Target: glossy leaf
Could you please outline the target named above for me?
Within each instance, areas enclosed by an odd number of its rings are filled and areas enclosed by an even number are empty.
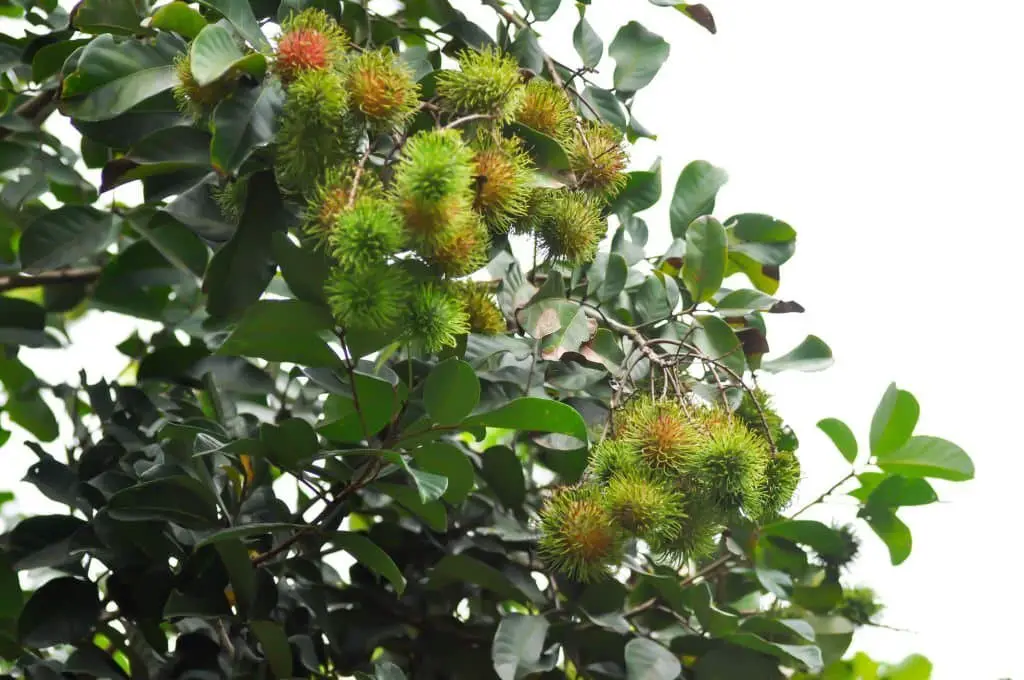
[[[261,30],[248,0],[199,0],[199,4],[203,5],[220,13],[235,29],[241,35],[253,46],[262,51],[270,50],[270,45]]]
[[[886,545],[889,551],[892,564],[898,565],[904,562],[910,555],[912,548],[912,538],[909,528],[892,512],[884,512],[865,518],[868,524]]]
[[[272,235],[272,253],[280,268],[282,276],[293,294],[301,300],[323,307],[326,303],[324,286],[330,271],[331,262],[329,256],[320,249],[314,249],[311,245],[299,246],[290,239],[286,233],[277,232]]]
[[[16,620],[22,608],[23,596],[17,574],[6,555],[0,553],[0,623],[4,620]]]
[[[612,207],[613,211],[620,215],[632,215],[654,206],[660,200],[662,180],[660,158],[653,165],[651,169],[646,171],[636,171],[627,173],[627,182],[615,197]]]
[[[622,106],[616,95],[609,90],[589,85],[583,91],[583,97],[589,106],[585,105],[581,108],[583,115],[589,118],[594,118],[595,114],[598,119],[624,131],[627,127],[628,122]]]
[[[813,548],[817,552],[823,554],[841,554],[845,548],[845,542],[841,535],[835,530],[820,522],[811,520],[786,520],[761,527],[761,536],[774,536],[787,539]]]
[[[457,504],[464,500],[468,496],[474,485],[475,469],[466,455],[452,444],[445,442],[431,442],[412,452],[414,466],[426,472],[442,476],[447,479],[447,486],[441,498],[450,503]]]
[[[463,581],[475,584],[485,589],[493,592],[505,599],[523,602],[527,601],[524,594],[503,574],[493,567],[481,561],[464,554],[446,556],[440,560],[431,572],[428,583],[429,588],[442,588],[446,583]]]
[[[113,241],[119,222],[113,215],[89,207],[77,206],[64,206],[42,214],[29,225],[21,237],[19,250],[22,266],[28,272],[43,271],[73,264],[100,251]]]
[[[144,482],[113,494],[107,505],[108,513],[117,520],[128,521],[166,520],[188,529],[212,529],[219,525],[217,506],[211,491],[191,477],[175,476]]]
[[[682,666],[678,658],[663,646],[654,641],[643,638],[634,638],[626,644],[625,650],[626,680],[672,680],[678,677],[682,671]]]
[[[285,361],[310,366],[340,366],[343,362],[329,347],[319,334],[333,330],[334,322],[327,309],[297,300],[261,300],[247,309],[236,327],[218,350],[218,354],[227,355],[257,357],[273,361]]]
[[[762,363],[762,368],[771,373],[776,373],[789,370],[796,370],[810,372],[823,370],[829,367],[834,363],[831,350],[826,343],[814,335],[810,335],[795,348],[783,356]]]
[[[882,456],[891,453],[905,444],[911,438],[919,416],[920,409],[916,398],[909,392],[898,389],[894,383],[889,385],[872,418],[870,433],[870,441],[871,453],[876,456]]]
[[[726,233],[720,222],[711,217],[704,216],[696,219],[686,231],[686,250],[684,256],[682,277],[695,303],[709,300],[720,288],[725,275],[727,252]]]
[[[258,639],[264,655],[268,662],[274,677],[281,679],[293,678],[293,664],[292,653],[287,636],[280,624],[272,621],[261,620],[249,622],[249,627]]]
[[[630,21],[619,30],[609,47],[609,54],[616,62],[613,80],[616,89],[630,92],[639,90],[650,83],[668,57],[671,48],[663,38],[648,30],[638,22]]]
[[[496,409],[473,416],[462,423],[466,429],[480,425],[529,431],[554,432],[571,435],[584,442],[587,440],[587,426],[580,414],[570,406],[554,400],[532,397],[524,397],[515,399]]]
[[[22,608],[18,621],[18,631],[21,642],[30,647],[41,648],[61,644],[78,643],[91,632],[100,614],[101,606],[96,586],[91,582],[72,577],[59,577],[47,582],[34,592]]]
[[[501,680],[518,680],[553,668],[557,659],[555,655],[544,655],[544,644],[549,625],[545,617],[516,614],[508,614],[502,618],[497,628],[492,647],[492,658],[494,671]]]
[[[510,131],[523,140],[524,146],[530,153],[534,160],[540,167],[558,171],[569,170],[569,160],[565,150],[559,142],[553,138],[529,127],[518,123],[514,123],[509,126]]]
[[[843,422],[834,418],[826,418],[817,423],[818,428],[822,430],[831,440],[846,460],[852,464],[855,460],[858,452],[858,446],[855,436],[848,426]]]
[[[190,63],[193,76],[199,86],[206,86],[216,81],[233,70],[245,71],[260,79],[265,68],[265,60],[259,55],[247,56],[239,46],[235,38],[227,28],[218,24],[210,24],[204,28],[190,45]]]
[[[559,7],[561,0],[524,0],[524,6],[533,13],[534,17],[540,21],[546,21],[552,17]]]
[[[489,488],[494,492],[500,502],[507,508],[517,508],[522,505],[526,497],[526,488],[523,467],[513,451],[509,448],[504,446],[497,446],[487,449],[481,456],[482,467],[481,475]]]
[[[213,136],[210,148],[210,157],[214,169],[223,174],[234,175],[254,151],[267,145],[272,141],[277,130],[279,114],[284,101],[283,91],[275,80],[267,84],[251,88],[239,88],[217,105],[213,113],[212,126]]]
[[[911,477],[928,477],[953,481],[965,481],[974,478],[974,465],[967,453],[951,442],[937,437],[927,436],[915,436],[897,450],[876,456],[877,464],[885,471]]]
[[[730,326],[723,320],[715,316],[704,315],[697,318],[701,325],[694,334],[693,339],[694,343],[706,356],[719,362],[730,369],[737,375],[742,375],[746,366],[741,342]]]
[[[74,26],[83,32],[95,34],[107,33],[125,35],[133,35],[140,32],[140,23],[144,16],[139,10],[141,5],[133,0],[85,0],[78,4],[75,10],[73,22]]]
[[[207,21],[199,12],[180,0],[175,0],[159,8],[153,15],[150,21],[152,27],[167,31],[174,31],[186,38],[193,39],[207,26]]]
[[[604,48],[603,41],[583,15],[582,14],[573,32],[573,45],[584,66],[588,68],[596,68],[602,57]]]
[[[367,568],[373,571],[390,582],[398,595],[402,594],[406,587],[406,580],[392,559],[378,546],[369,539],[361,534],[353,532],[335,532],[329,536],[329,542],[335,546],[349,553],[354,559]]]
[[[726,182],[728,177],[725,171],[705,161],[693,161],[684,168],[677,181],[670,206],[670,222],[672,235],[677,238],[684,238],[688,227],[698,217],[709,214],[714,210],[715,200],[718,192]]]
[[[480,381],[472,367],[466,362],[455,359],[449,359],[437,365],[428,376],[424,384],[424,402],[427,412],[439,425],[452,425],[458,423],[469,415],[479,402],[480,394]]]

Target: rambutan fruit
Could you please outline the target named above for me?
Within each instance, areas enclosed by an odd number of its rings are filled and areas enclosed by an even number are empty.
[[[525,87],[522,104],[516,115],[517,122],[560,141],[569,139],[576,117],[568,96],[561,88],[549,81],[538,77],[530,80]]]
[[[331,253],[343,268],[350,270],[360,269],[382,263],[390,256],[401,250],[405,243],[406,234],[400,215],[390,201],[372,196],[364,196],[354,202],[352,207],[343,211],[337,218],[334,228],[327,237]]]
[[[701,559],[714,553],[717,546],[717,538],[724,528],[713,515],[702,508],[692,498],[683,503],[684,518],[680,521],[677,533],[671,538],[662,538],[649,542],[652,550],[659,558],[678,565],[688,560]]]
[[[463,141],[458,130],[431,130],[418,133],[409,139],[405,145],[394,175],[393,192],[410,230],[417,238],[428,239],[464,215],[472,199],[471,187],[474,168],[472,151]]]
[[[678,535],[684,516],[682,494],[668,484],[634,468],[635,469],[614,475],[604,487],[601,495],[604,506],[617,523],[630,534],[654,544],[673,539]]]
[[[770,434],[773,442],[778,446],[778,440],[783,437],[783,423],[782,419],[773,407],[771,396],[764,390],[759,387],[749,391],[744,391],[742,401],[733,414],[738,417],[754,432],[766,438]],[[767,434],[764,430],[767,425]]]
[[[380,130],[401,128],[415,112],[419,105],[419,87],[414,80],[412,70],[387,47],[382,49],[363,52],[349,61],[345,68],[346,84],[351,96],[354,111],[373,127]]]
[[[248,177],[241,177],[236,179],[226,181],[221,185],[212,190],[211,194],[217,203],[223,215],[232,223],[236,224],[240,221],[245,206],[248,190]]]
[[[355,201],[364,197],[382,198],[384,194],[381,182],[375,173],[369,169],[365,169],[360,175],[358,184],[352,193],[355,168],[349,164],[326,169],[323,179],[318,182],[303,211],[302,222],[303,231],[316,239],[320,244],[325,244],[328,237],[337,225],[337,220],[348,206],[350,197]]]
[[[478,270],[486,264],[488,259],[489,233],[479,217],[467,208],[442,229],[419,242],[416,249],[430,264],[447,277],[456,277],[468,275]]]
[[[703,503],[727,517],[732,516],[741,511],[749,517],[757,517],[761,513],[764,472],[770,454],[764,439],[752,433],[738,418],[717,419],[714,412],[703,420],[707,428],[707,435],[686,462],[685,467],[688,487],[697,493]]]
[[[644,465],[667,476],[674,477],[686,471],[691,464],[691,460],[705,444],[705,435],[690,420],[679,403],[671,399],[653,399],[645,394],[633,399],[614,416],[616,439],[635,449]]]
[[[820,565],[834,578],[838,578],[840,570],[849,568],[859,555],[860,541],[851,525],[834,525],[832,529],[840,539],[834,549],[826,552],[819,549],[815,550],[816,562]]]
[[[545,504],[540,513],[540,525],[541,535],[538,545],[538,552],[542,560],[553,569],[581,582],[591,582],[608,577],[610,568],[619,563],[623,556],[625,535],[608,511],[595,487],[569,487],[559,491]]]
[[[549,258],[574,267],[592,261],[600,243],[607,231],[607,222],[602,216],[597,203],[587,194],[579,191],[547,190],[537,200],[536,204],[531,207],[530,222],[539,239],[540,244]]]
[[[415,349],[428,353],[435,353],[447,347],[456,347],[458,336],[468,333],[470,329],[468,316],[457,295],[446,287],[433,283],[425,283],[418,286],[411,294],[406,313],[405,326],[409,342]]]
[[[277,42],[277,51],[274,69],[284,84],[290,84],[301,74],[308,71],[338,70],[341,66],[349,40],[345,32],[332,17],[322,10],[311,8],[290,16],[282,23],[282,32]]]
[[[532,162],[518,138],[498,139],[486,133],[479,136],[475,145],[476,193],[473,208],[482,215],[489,228],[497,232],[507,231],[512,220],[527,215],[532,187]]]
[[[508,330],[507,321],[495,302],[486,283],[471,281],[461,281],[452,283],[453,289],[458,297],[468,317],[468,321],[471,332],[487,335],[496,335],[504,333]]]
[[[172,93],[179,110],[197,121],[203,121],[210,115],[217,104],[228,96],[234,88],[237,81],[237,76],[229,75],[203,86],[199,85],[192,73],[190,54],[186,52],[178,55],[175,59],[174,64],[178,82],[173,88]]]
[[[844,617],[856,626],[864,626],[873,624],[884,609],[884,605],[879,602],[876,594],[872,589],[865,587],[844,588],[841,602],[834,608],[833,613]]]
[[[410,297],[410,280],[406,272],[400,268],[381,263],[353,270],[341,267],[334,269],[325,287],[329,304],[340,326],[354,330],[382,330],[394,327],[405,311]]]
[[[765,466],[760,490],[761,500],[761,509],[759,519],[765,521],[773,519],[788,506],[800,481],[801,469],[799,461],[793,452],[785,451],[779,451],[773,455],[769,455]]]
[[[628,473],[642,465],[640,457],[633,445],[611,438],[602,441],[592,448],[587,469],[590,477],[605,486],[614,476]]]
[[[516,59],[493,48],[486,48],[480,51],[464,50],[457,57],[459,70],[442,70],[437,73],[436,87],[443,108],[454,114],[479,114],[489,116],[498,121],[505,122],[512,120],[521,106],[524,92],[524,87]]]
[[[577,188],[594,194],[604,199],[610,199],[620,191],[627,181],[625,170],[629,161],[621,143],[621,135],[617,129],[608,124],[589,122],[582,129],[582,133],[576,132],[568,149],[569,165],[575,177]]]
[[[341,75],[332,70],[302,71],[289,88],[283,109],[279,128],[275,172],[281,185],[293,191],[311,190],[324,180],[327,170],[341,165],[354,155],[357,140],[356,127],[349,122],[347,114],[349,99]]]

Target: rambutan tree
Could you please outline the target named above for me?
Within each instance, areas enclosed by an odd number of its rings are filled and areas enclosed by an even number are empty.
[[[713,215],[725,172],[704,160],[689,163],[675,182],[668,216],[648,211],[663,194],[660,167],[629,171],[629,144],[651,134],[632,115],[633,103],[669,56],[669,42],[634,20],[622,26],[607,46],[615,71],[596,73],[606,45],[586,19],[596,8],[580,2],[573,64],[557,62],[541,48],[537,30],[559,7],[559,0],[483,1],[496,22],[481,28],[448,0],[410,0],[382,13],[362,2],[82,0],[69,12],[52,0],[2,2],[0,105],[0,445],[36,453],[25,479],[54,503],[8,524],[0,542],[0,655],[11,673],[31,678],[625,678],[629,679],[928,678],[930,665],[920,656],[887,668],[862,655],[842,661],[857,627],[876,624],[880,606],[870,589],[853,587],[847,573],[862,540],[882,540],[897,565],[910,554],[912,536],[897,511],[937,501],[930,479],[962,481],[974,476],[969,456],[951,442],[914,433],[919,407],[912,394],[891,386],[860,439],[836,418],[818,424],[850,465],[849,473],[811,503],[791,507],[801,474],[796,437],[757,380],[764,373],[827,368],[832,352],[814,335],[788,351],[769,350],[766,318],[804,311],[798,303],[776,298],[781,266],[795,253],[796,233],[789,224],[764,214]],[[140,320],[135,335],[89,339],[117,346],[128,366],[115,380],[88,370],[48,383],[33,370],[70,343],[68,328],[98,310]],[[802,514],[836,493],[849,495],[856,508],[830,526]],[[714,32],[714,19],[703,4],[666,7]],[[647,249],[650,230],[672,237],[664,253]]]

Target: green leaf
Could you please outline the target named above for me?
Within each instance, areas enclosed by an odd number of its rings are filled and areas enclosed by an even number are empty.
[[[23,597],[17,573],[4,554],[0,553],[0,622],[6,619],[13,620],[17,619],[22,607]]]
[[[210,159],[215,170],[221,174],[234,175],[254,151],[271,143],[277,130],[279,114],[284,102],[284,93],[278,81],[274,80],[260,86],[239,88],[218,104],[213,113],[212,124],[213,137],[210,148]]]
[[[265,59],[260,55],[247,55],[238,44],[233,34],[221,24],[210,24],[205,27],[190,45],[190,62],[193,76],[198,86],[206,86],[216,81],[232,70],[242,70],[254,76],[257,80],[261,79],[266,66]]]
[[[932,676],[933,667],[931,662],[926,658],[917,654],[912,654],[898,664],[893,666],[889,665],[884,665],[878,680],[930,680]]]
[[[664,39],[650,31],[636,21],[632,21],[620,28],[609,47],[609,54],[616,62],[613,80],[616,89],[629,92],[634,92],[644,87],[650,83],[668,57],[671,48]]]
[[[87,39],[78,39],[62,41],[47,45],[39,49],[32,58],[32,79],[37,82],[43,82],[51,76],[59,72],[71,54],[91,41]]]
[[[877,456],[876,461],[879,467],[888,472],[899,474],[909,477],[928,477],[956,481],[965,481],[974,478],[974,465],[967,453],[951,442],[937,437],[927,436],[915,436],[897,450]]]
[[[707,356],[716,360],[727,367],[740,377],[743,373],[746,367],[742,345],[736,334],[728,324],[717,316],[706,315],[696,317],[700,324],[693,336],[695,345]]]
[[[474,369],[466,362],[456,359],[449,359],[436,365],[426,379],[424,385],[424,405],[428,414],[439,425],[455,425],[468,416],[476,406],[480,397],[480,382]]]
[[[741,316],[754,311],[765,312],[771,312],[781,304],[791,306],[796,303],[781,303],[775,298],[756,290],[740,289],[728,293],[716,302],[718,314],[724,317]]]
[[[119,491],[110,498],[106,507],[111,517],[124,521],[141,521],[158,520],[169,521],[187,529],[212,529],[220,526],[216,502],[210,490],[191,477],[173,476],[148,481]]]
[[[920,410],[917,400],[910,392],[898,389],[893,382],[888,387],[873,415],[870,432],[870,443],[871,453],[876,456],[884,456],[900,448],[909,440],[918,421]]]
[[[329,257],[323,250],[309,246],[301,247],[293,242],[285,232],[275,232],[272,236],[272,249],[273,255],[279,266],[283,277],[292,293],[298,298],[315,305],[322,306],[326,304],[324,285],[330,271],[331,261]]]
[[[492,646],[492,658],[494,671],[501,680],[520,680],[534,674],[552,669],[557,659],[556,655],[543,656],[545,640],[549,625],[544,616],[530,616],[512,613],[503,617],[498,625]]]
[[[783,356],[776,359],[763,362],[762,368],[771,373],[777,373],[789,370],[796,370],[810,372],[823,370],[833,365],[832,351],[824,341],[814,335],[810,335],[795,348]]]
[[[823,554],[838,554],[843,552],[846,546],[844,539],[837,531],[820,522],[812,520],[784,520],[761,527],[761,536],[773,536],[782,538],[811,547],[817,552]]]
[[[281,679],[293,678],[293,662],[292,653],[287,636],[280,624],[270,621],[249,621],[249,627],[259,641],[264,656],[267,660],[274,677]]]
[[[338,548],[347,552],[358,562],[390,582],[399,596],[403,593],[406,587],[406,580],[401,572],[390,556],[368,538],[360,533],[350,532],[336,532],[329,535],[329,542]]]
[[[866,515],[878,514],[880,510],[886,511],[900,507],[926,505],[937,501],[938,497],[934,489],[925,479],[917,478],[909,478],[899,475],[878,475],[883,478],[872,487],[865,484],[865,476],[871,473],[863,473],[859,478],[863,487],[849,494],[859,498],[864,502]]]
[[[76,7],[72,14],[74,27],[86,33],[97,34],[107,33],[123,35],[134,35],[142,32],[140,24],[145,15],[139,11],[142,4],[131,0],[83,0]]]
[[[442,497],[447,489],[448,481],[446,477],[436,474],[413,468],[405,464],[403,459],[403,464],[413,481],[420,498],[421,503],[425,505]]]
[[[412,452],[413,460],[417,468],[436,475],[441,475],[447,479],[447,488],[442,496],[445,501],[453,504],[457,504],[466,499],[474,485],[475,471],[473,465],[465,454],[453,445],[446,442],[431,442]]]
[[[205,537],[196,544],[194,549],[198,550],[206,545],[214,545],[222,541],[237,539],[243,539],[270,534],[277,531],[290,530],[295,531],[303,528],[307,525],[288,523],[275,523],[258,523],[241,525],[218,530]]]
[[[684,256],[682,278],[695,303],[707,301],[720,289],[725,274],[727,253],[726,233],[721,223],[712,217],[702,216],[692,222],[685,233],[686,247]]]
[[[843,456],[850,464],[854,463],[858,452],[858,446],[855,436],[850,428],[843,422],[835,418],[827,418],[817,422],[817,427],[823,431],[832,441]]]
[[[627,182],[623,188],[616,196],[611,207],[612,211],[620,215],[632,215],[647,209],[655,205],[661,197],[662,182],[661,169],[661,162],[659,157],[655,162],[650,170],[627,173]]]
[[[275,424],[265,423],[260,426],[260,440],[264,442],[268,448],[266,455],[274,464],[286,470],[297,470],[310,463],[319,454],[319,444],[315,431],[307,422],[299,418],[289,418]]]
[[[173,61],[184,47],[179,40],[168,33],[160,33],[154,41],[126,40],[118,41],[111,35],[101,35],[85,47],[78,61],[77,70],[67,76],[62,86],[68,112],[77,121],[100,121],[114,118],[128,111],[147,99],[168,90],[179,82]]]
[[[583,64],[586,68],[596,68],[602,57],[604,48],[603,41],[582,14],[573,32],[573,45]]]
[[[248,617],[256,596],[257,580],[255,568],[250,559],[248,551],[243,543],[237,538],[217,542],[214,546],[226,570],[238,610],[244,617]]]
[[[625,645],[625,654],[626,676],[627,680],[673,680],[681,674],[682,670],[681,664],[678,658],[663,646],[654,641],[643,638],[634,638]]]
[[[677,181],[670,206],[670,223],[672,235],[677,238],[684,238],[687,228],[698,217],[711,214],[714,208],[717,193],[727,181],[728,177],[725,171],[705,161],[693,161],[684,168]]]
[[[383,483],[378,483],[374,486],[383,493],[391,497],[397,504],[422,520],[432,530],[441,533],[447,532],[448,527],[447,512],[443,504],[438,501],[433,501],[429,503],[423,503],[418,491],[410,487]]]
[[[752,213],[746,213],[730,217],[725,223],[729,233],[731,250],[745,255],[762,265],[777,266],[784,264],[792,257],[796,248],[796,232],[789,224],[768,215]]]
[[[569,169],[569,160],[564,148],[557,140],[543,133],[518,123],[513,123],[508,127],[512,133],[523,140],[526,149],[539,167],[557,171],[564,171]]]
[[[310,366],[340,366],[344,364],[319,335],[323,332],[330,332],[334,326],[333,319],[327,309],[299,300],[260,300],[247,309],[234,330],[217,351],[221,355],[258,357],[272,361],[285,361]]]
[[[73,644],[90,634],[100,615],[101,607],[96,586],[91,582],[71,577],[62,577],[48,581],[34,592],[22,608],[18,621],[19,639],[28,647],[42,648],[60,644]]]
[[[776,641],[768,641],[756,635],[745,633],[729,636],[728,642],[769,655],[776,657],[786,663],[800,667],[806,668],[814,672],[820,671],[823,666],[822,654],[819,648],[812,644],[786,644]]]
[[[21,345],[29,347],[58,347],[60,343],[45,332],[46,318],[46,310],[38,304],[22,299],[4,296],[0,296],[0,345]]]
[[[269,51],[272,47],[262,32],[248,0],[198,0],[200,4],[219,12],[234,28],[242,36],[253,46],[262,51]]]
[[[606,270],[596,295],[599,302],[606,303],[616,299],[625,287],[628,279],[629,269],[624,257],[612,252],[608,257]]]
[[[115,237],[119,221],[109,213],[82,206],[65,206],[45,212],[28,225],[21,237],[19,253],[23,270],[29,272],[44,271],[74,264],[103,250]]]
[[[375,434],[391,421],[393,416],[398,412],[405,400],[404,383],[395,386],[384,380],[356,371],[353,389],[351,383],[346,386],[347,394],[330,394],[324,407],[325,423],[319,426],[320,433],[330,439],[345,442],[357,442]],[[355,407],[358,399],[359,409]]]
[[[534,16],[538,21],[546,21],[552,17],[559,7],[561,0],[524,0],[524,5]]]
[[[522,397],[513,400],[493,410],[473,416],[463,422],[463,428],[468,430],[473,427],[482,425],[492,427],[514,429],[524,431],[554,432],[571,435],[586,443],[588,437],[586,424],[579,412],[566,404],[553,400],[534,397]]]
[[[524,594],[513,584],[511,580],[495,568],[483,562],[465,554],[444,556],[431,571],[428,581],[428,588],[440,588],[452,582],[463,583],[471,583],[493,592],[505,599],[524,603],[528,601]]]
[[[882,540],[889,549],[892,565],[899,565],[909,557],[912,549],[912,537],[909,529],[892,511],[884,513],[876,514],[866,518],[868,524]]]
[[[582,93],[583,98],[590,107],[584,106],[581,113],[588,118],[594,118],[595,111],[599,120],[607,123],[621,130],[625,130],[629,124],[620,102],[612,91],[588,85]]]
[[[207,25],[207,21],[199,12],[180,0],[175,1],[161,7],[154,13],[150,21],[151,27],[166,31],[174,31],[188,39],[194,39]]]
[[[637,319],[645,323],[649,323],[663,319],[669,316],[673,310],[673,306],[670,302],[668,294],[667,279],[663,279],[655,274],[649,274],[636,292],[634,298],[634,303]]]
[[[505,508],[513,509],[521,507],[526,497],[525,479],[522,465],[513,450],[504,446],[494,446],[486,450],[481,456],[481,476]]]

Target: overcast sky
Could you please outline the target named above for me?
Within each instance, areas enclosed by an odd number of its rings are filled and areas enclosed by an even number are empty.
[[[1017,582],[1016,494],[1023,478],[1021,441],[1011,431],[1024,406],[1019,390],[1022,373],[1016,354],[1018,258],[1024,255],[1021,210],[1024,106],[1019,98],[1024,5],[1010,0],[903,0],[853,4],[815,0],[709,0],[720,29],[713,37],[676,12],[634,0],[626,4],[595,0],[587,16],[607,45],[620,25],[635,18],[670,41],[673,52],[652,86],[641,92],[634,113],[659,139],[636,147],[633,160],[639,170],[662,156],[666,199],[646,213],[655,246],[668,243],[667,199],[681,167],[698,158],[728,169],[731,179],[719,198],[718,213],[765,212],[790,222],[799,232],[797,255],[784,269],[780,297],[800,301],[808,312],[770,320],[769,340],[781,354],[812,332],[832,345],[837,365],[825,373],[781,375],[765,381],[800,436],[804,499],[813,497],[846,473],[845,463],[814,425],[821,417],[840,417],[865,440],[872,411],[890,380],[915,393],[922,407],[918,432],[950,438],[975,457],[977,480],[961,485],[937,485],[944,504],[900,511],[914,534],[914,553],[901,568],[891,567],[883,545],[870,533],[850,581],[874,586],[889,606],[883,622],[908,633],[879,629],[862,632],[854,644],[878,658],[895,660],[915,651],[935,661],[935,680],[1024,678],[1017,617],[1024,603]],[[67,379],[85,364],[93,377],[119,372],[124,360],[112,347],[130,328],[107,315],[75,330],[76,347],[61,353],[26,353],[47,377]],[[562,61],[576,63],[570,38],[578,13],[567,0],[544,29],[542,43]],[[0,488],[16,488],[23,500],[36,497],[16,482],[32,459],[12,442],[4,449]],[[850,506],[837,501],[815,517],[850,518]],[[495,21],[473,4],[454,2],[490,27]],[[605,61],[597,80],[610,84],[611,65]]]

